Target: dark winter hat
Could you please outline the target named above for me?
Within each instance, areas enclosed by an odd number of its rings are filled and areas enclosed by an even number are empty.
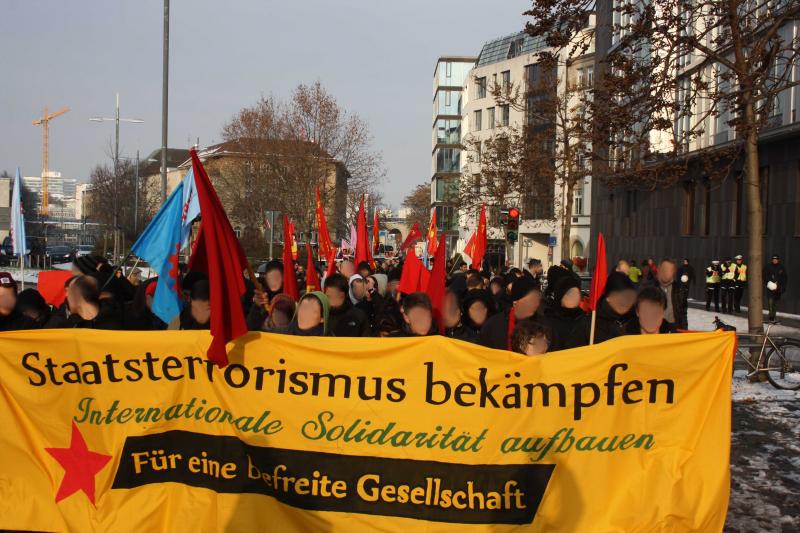
[[[541,291],[541,287],[538,281],[526,276],[518,278],[513,282],[511,292],[511,299],[515,302],[525,297],[533,291]]]
[[[562,266],[566,268],[571,270],[573,267],[573,262],[569,259],[563,259],[560,263]]]
[[[182,281],[182,290],[185,291],[191,292],[193,286],[197,281],[206,280],[209,278],[205,273],[197,271],[189,271],[184,277]]]
[[[370,264],[366,261],[361,261],[358,265],[357,267],[357,271],[366,270],[372,272],[372,270]]]
[[[38,313],[44,313],[48,311],[48,306],[43,296],[35,289],[30,288],[22,291],[17,295],[17,307],[19,311],[23,312],[30,309],[35,311]]]
[[[0,287],[15,288],[15,290],[17,286],[16,282],[10,273],[6,272],[0,272]]]
[[[392,268],[388,273],[388,282],[390,283],[394,281],[398,281],[401,279],[401,275],[402,273],[400,268]]]
[[[554,265],[550,267],[549,266],[546,276],[548,288],[548,292],[551,294],[559,280],[563,278],[568,277],[570,273],[566,270],[556,265]]]
[[[490,291],[486,289],[474,289],[467,292],[463,299],[462,306],[463,313],[466,317],[468,310],[471,305],[477,301],[482,301],[489,311],[490,316],[495,310],[495,301]]]
[[[573,276],[569,275],[558,280],[553,289],[553,301],[556,305],[560,305],[561,300],[566,293],[572,288],[576,288],[580,289],[580,280]]]
[[[92,272],[96,272],[99,262],[96,256],[85,255],[87,256],[79,256],[74,259],[73,263],[76,268],[83,274],[88,274]]]
[[[636,287],[629,277],[623,273],[614,271],[610,274],[607,279],[603,296],[605,297],[615,292],[620,292],[628,290],[636,291]]]

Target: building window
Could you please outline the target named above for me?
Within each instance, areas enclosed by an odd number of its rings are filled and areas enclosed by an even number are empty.
[[[694,235],[694,225],[695,221],[694,217],[695,195],[695,188],[694,183],[690,182],[684,183],[682,214],[682,235],[689,236]]]
[[[501,126],[509,126],[510,112],[509,105],[507,104],[505,105],[500,106],[501,112]]]
[[[511,80],[510,75],[510,71],[503,71],[501,74],[502,85],[502,89],[504,92],[508,91],[510,86]]]
[[[579,68],[578,70],[577,68],[577,79],[576,84],[578,88],[583,88],[586,84],[585,71],[583,68]]]
[[[593,66],[589,66],[585,68],[586,76],[586,86],[588,87],[592,87],[593,85]]]
[[[439,144],[459,144],[461,135],[461,121],[456,119],[438,119],[436,124],[436,142]]]
[[[480,131],[482,127],[482,110],[478,110],[474,111],[474,126],[473,130],[476,131]]]
[[[768,218],[769,196],[769,167],[761,167],[759,170],[760,190],[761,194],[760,198],[762,211],[762,231],[764,235],[768,234]]]
[[[700,209],[700,235],[707,236],[710,234],[710,221],[711,199],[711,192],[710,185],[706,184],[703,188]]]
[[[487,109],[487,115],[488,113],[487,122],[487,129],[491,129],[495,128],[495,109],[496,108],[492,107]]]
[[[481,99],[486,97],[486,77],[476,78],[476,99]]]
[[[540,75],[540,69],[539,64],[534,64],[525,66],[525,74],[527,86],[527,90],[532,90],[538,88],[539,79]]]
[[[516,39],[512,41],[509,45],[509,49],[507,55],[507,59],[511,59],[518,56],[522,53],[524,43],[524,39],[520,38],[521,39]]]
[[[444,90],[437,91],[436,104],[436,110],[438,115],[450,115],[461,116],[461,102],[460,91]]]
[[[457,229],[457,222],[456,211],[453,206],[436,206],[437,229],[440,231],[451,231]]]
[[[460,150],[456,148],[438,148],[436,151],[436,172],[459,172],[460,168]]]
[[[584,204],[583,187],[579,186],[574,189],[573,194],[573,216],[582,216],[584,213]]]
[[[434,202],[452,202],[456,200],[458,189],[458,179],[440,177],[435,177],[435,187]]]

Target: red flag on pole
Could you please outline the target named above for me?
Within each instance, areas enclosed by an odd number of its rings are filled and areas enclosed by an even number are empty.
[[[377,255],[379,251],[379,219],[377,207],[374,211],[373,232],[372,230],[373,236],[373,240],[372,251],[373,255]]]
[[[422,237],[422,234],[418,223],[414,223],[406,238],[403,242],[400,248],[399,252],[401,253],[405,251],[412,243],[418,240]]]
[[[367,232],[366,215],[364,205],[364,195],[362,195],[357,219],[355,253],[355,260],[356,266],[362,262],[370,262],[369,245]]]
[[[336,270],[335,258],[336,258],[337,251],[336,247],[332,247],[331,250],[326,257],[327,267],[326,271],[325,278],[326,279],[333,275]]]
[[[467,255],[472,258],[475,252],[475,243],[476,235],[474,231],[470,236],[465,246],[463,253]]]
[[[284,214],[283,221],[284,234],[283,257],[283,292],[292,297],[295,301],[299,301],[299,290],[297,284],[297,279],[295,271],[292,249],[293,240],[292,229],[292,225],[289,220],[287,215]]]
[[[321,285],[317,269],[313,259],[313,254],[310,242],[306,242],[307,255],[306,276],[306,292],[319,291],[321,290]]]
[[[472,254],[469,254],[472,261],[472,268],[474,269],[481,270],[484,256],[486,251],[487,243],[487,233],[486,212],[485,205],[482,205],[479,217],[478,227],[475,234],[474,250]]]
[[[607,272],[606,251],[603,233],[599,231],[597,241],[597,246],[595,254],[595,266],[591,282],[589,301],[590,310],[596,310],[598,302],[604,291],[607,277]]]
[[[428,255],[430,257],[434,257],[436,253],[437,243],[437,228],[436,211],[434,208],[432,212],[430,224],[427,235]]]
[[[441,234],[437,249],[439,249],[443,252],[435,261],[427,286],[425,290],[431,300],[433,312],[433,317],[437,325],[440,334],[444,335],[444,324],[442,315],[445,293],[446,264],[445,242],[446,234]]]
[[[318,234],[318,256],[320,260],[323,258],[327,258],[330,253],[330,251],[333,247],[329,231],[327,225],[326,218],[321,200],[320,187],[316,186],[316,214]]]
[[[398,287],[398,291],[407,294],[419,291],[420,289],[421,270],[426,270],[419,259],[416,255],[414,248],[410,248],[402,268],[401,277]]]
[[[243,271],[249,266],[244,252],[233,230],[215,190],[208,177],[205,170],[193,148],[191,152],[192,166],[202,219],[197,239],[189,265],[189,269],[208,273],[210,294],[210,331],[213,338],[207,352],[208,359],[222,368],[228,364],[226,344],[244,334],[248,331],[241,302],[241,298],[245,291]]]

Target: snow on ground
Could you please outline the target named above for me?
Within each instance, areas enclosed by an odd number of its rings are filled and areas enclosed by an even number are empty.
[[[732,384],[731,492],[725,531],[738,533],[795,532],[800,531],[800,391],[777,390],[768,382],[750,383],[746,376],[747,371],[737,364]],[[740,333],[747,332],[747,316],[725,315],[698,309],[689,309],[689,328],[696,330],[713,330],[713,318],[718,315],[723,322],[735,326]],[[800,339],[800,329],[784,325],[773,326],[770,334]]]

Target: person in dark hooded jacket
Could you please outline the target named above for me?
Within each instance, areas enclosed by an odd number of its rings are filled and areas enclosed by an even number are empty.
[[[324,292],[328,298],[330,306],[329,328],[336,337],[365,337],[371,335],[370,325],[367,315],[360,309],[354,306],[349,296],[350,288],[347,280],[343,275],[336,273],[325,280]]]
[[[462,323],[464,327],[470,330],[477,336],[479,336],[481,329],[490,317],[494,315],[496,311],[495,302],[490,292],[486,289],[474,289],[467,292],[462,301]]]
[[[630,321],[635,319],[634,306],[638,295],[635,286],[628,276],[620,272],[613,272],[608,277],[604,292],[597,305],[594,343],[599,343],[626,334]],[[566,343],[566,347],[570,348],[589,345],[591,330],[591,315],[585,315],[577,321]]]
[[[513,303],[510,309],[498,313],[488,319],[481,329],[479,342],[484,346],[497,349],[509,350],[511,345],[511,335],[516,323],[528,319],[535,320],[542,300],[541,288],[538,282],[528,275],[516,279],[512,285],[510,298]]]
[[[582,297],[580,289],[580,281],[567,274],[559,278],[555,285],[550,292],[552,299],[544,314],[546,324],[550,331],[550,351],[556,351],[566,348],[568,338],[579,320],[585,315],[580,306]]]
[[[306,294],[300,298],[295,315],[288,327],[286,334],[298,336],[329,336],[329,303],[325,294],[319,291],[313,291]]]
[[[433,312],[431,300],[425,292],[414,292],[405,296],[402,303],[402,316],[404,323],[400,330],[391,333],[389,336],[394,337],[409,337],[434,335],[438,334],[438,330],[433,318]]]
[[[0,272],[0,331],[6,331],[32,329],[36,329],[42,326],[29,316],[21,311],[20,307],[19,296],[17,293],[17,285],[10,273],[4,272]]]
[[[442,319],[444,323],[444,336],[468,342],[477,343],[478,337],[477,332],[467,327],[463,324],[463,317],[461,308],[459,304],[458,295],[454,292],[448,289],[444,298],[442,313]]]

